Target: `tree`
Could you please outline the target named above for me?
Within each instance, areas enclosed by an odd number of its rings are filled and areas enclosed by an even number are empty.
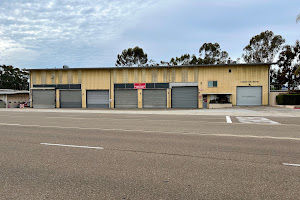
[[[143,49],[137,46],[133,48],[124,49],[121,54],[118,54],[116,64],[114,65],[119,66],[123,66],[132,67],[137,66],[139,67],[146,66],[147,61],[148,61],[147,55],[148,54],[144,53]]]
[[[14,68],[13,66],[9,66],[4,65],[0,66],[0,89],[5,89],[24,90],[28,90],[29,88],[28,77],[29,79],[29,74],[25,69],[21,70],[18,68]]]
[[[205,43],[200,47],[199,51],[200,55],[198,58],[193,53],[192,55],[188,54],[184,54],[179,57],[175,57],[170,60],[169,62],[161,61],[161,65],[175,66],[178,65],[187,65],[216,64],[222,64],[226,63],[231,62],[231,60],[228,55],[227,51],[222,51],[219,44],[217,43]]]
[[[295,71],[295,75],[299,75],[300,73],[300,65]]]
[[[282,83],[286,80],[285,79],[282,75],[282,73],[281,69],[271,68],[270,71],[270,83],[273,87],[273,89],[277,90],[281,90],[282,87]]]
[[[200,47],[199,52],[200,56],[198,59],[198,64],[221,64],[228,63],[230,60],[228,53],[226,51],[222,51],[219,44],[217,43],[205,43]]]
[[[260,32],[262,33],[251,38],[249,43],[243,50],[246,52],[242,56],[245,62],[248,63],[260,63],[273,62],[274,58],[276,55],[280,50],[282,46],[282,44],[286,41],[280,35],[276,35],[271,31]]]
[[[277,83],[278,77],[278,75],[280,70],[278,68],[278,71],[274,70],[276,69],[271,68],[270,71],[270,83],[273,84],[277,84],[278,82]]]
[[[298,62],[300,58],[300,44],[298,40],[297,40],[294,46],[290,45],[287,45],[283,47],[283,51],[279,54],[278,66],[280,67],[281,71],[280,78],[281,76],[281,83],[283,84],[287,83],[288,85],[288,90],[290,93],[290,87],[298,82],[300,79],[296,74],[297,73],[296,69],[300,67]]]
[[[174,66],[179,65],[193,65],[198,64],[198,59],[193,53],[192,57],[190,54],[184,54],[179,57],[171,58],[172,59],[168,62],[161,61],[161,64],[166,65]]]

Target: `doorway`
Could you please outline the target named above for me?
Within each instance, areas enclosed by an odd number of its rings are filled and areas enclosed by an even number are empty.
[[[207,95],[203,95],[203,109],[207,109]]]

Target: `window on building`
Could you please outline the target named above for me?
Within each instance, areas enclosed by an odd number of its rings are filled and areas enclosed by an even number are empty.
[[[231,103],[230,100],[230,95],[228,94],[217,94],[215,95],[210,95],[210,103],[217,103],[222,104]]]
[[[208,81],[208,87],[217,87],[218,86],[218,82],[216,81]]]

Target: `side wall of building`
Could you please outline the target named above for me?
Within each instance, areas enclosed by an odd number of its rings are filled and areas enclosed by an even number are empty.
[[[274,106],[278,105],[276,101],[276,96],[280,94],[286,94],[289,92],[285,91],[281,91],[283,92],[270,92],[269,95],[269,105]]]
[[[198,107],[202,109],[202,94],[217,93],[227,93],[232,94],[231,99],[233,105],[236,105],[236,94],[237,86],[262,86],[262,105],[268,105],[269,91],[268,87],[269,77],[269,65],[229,65],[225,66],[209,66],[187,67],[144,68],[137,68],[127,69],[123,68],[109,69],[82,69],[78,70],[74,69],[63,70],[31,70],[30,77],[31,88],[36,84],[81,84],[82,94],[82,107],[86,108],[86,90],[110,90],[110,107],[114,109],[114,84],[117,83],[197,83],[199,91]],[[208,81],[218,81],[218,87],[208,87]],[[170,105],[171,91],[168,89],[168,108]]]

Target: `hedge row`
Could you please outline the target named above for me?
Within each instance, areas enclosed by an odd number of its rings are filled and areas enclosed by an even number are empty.
[[[281,94],[276,96],[276,101],[278,105],[300,105],[300,94]]]

